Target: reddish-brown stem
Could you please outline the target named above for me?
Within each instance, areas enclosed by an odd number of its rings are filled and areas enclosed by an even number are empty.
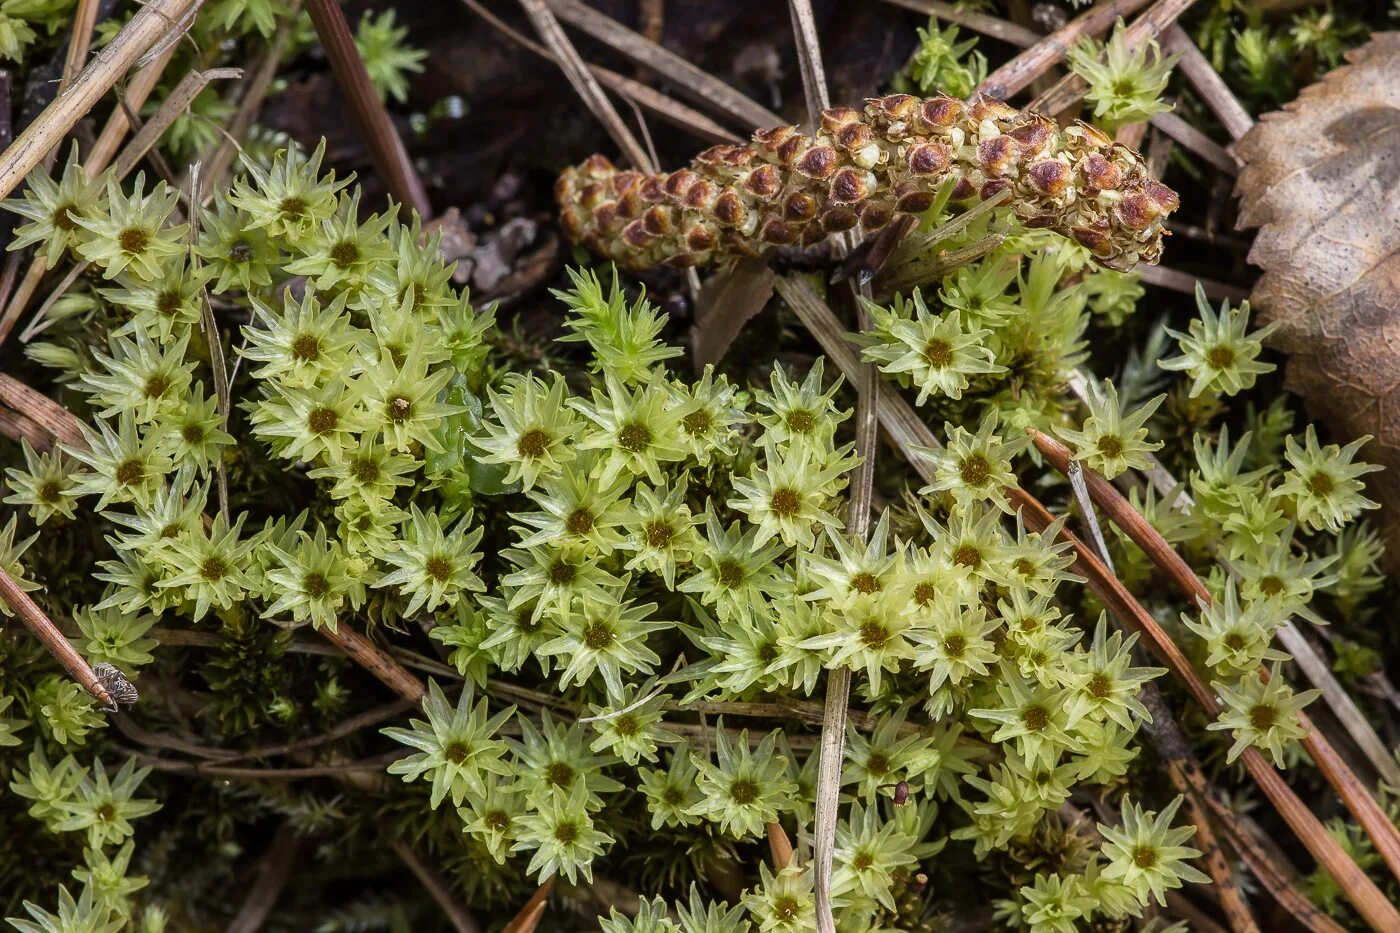
[[[1338,753],[1303,713],[1299,716],[1307,733],[1302,742],[1320,771],[1368,835],[1393,874],[1400,879],[1400,833]],[[1139,512],[1109,482],[1086,468],[1083,472],[1092,501],[1165,573],[1174,585],[1194,603],[1207,606],[1213,601],[1207,588],[1191,568]],[[1221,709],[1213,694],[1164,631],[1143,610],[1144,639],[1156,650],[1155,641],[1174,658],[1173,668],[1211,716],[1217,716]],[[1067,474],[1072,452],[1057,440],[1032,429],[1032,436],[1037,450],[1054,469]],[[1255,753],[1271,780],[1286,788],[1280,777]],[[1392,906],[1390,910],[1400,925],[1400,917]]]
[[[1255,933],[1259,930],[1224,852],[1219,845],[1206,810],[1210,789],[1184,735],[1156,685],[1149,683],[1143,685],[1139,696],[1152,717],[1143,726],[1157,753],[1166,762],[1168,775],[1176,789],[1184,798],[1187,815],[1198,831],[1192,843],[1202,851],[1202,859],[1208,873],[1215,884],[1219,905],[1234,933]]]
[[[319,36],[340,88],[346,95],[377,171],[393,197],[414,210],[426,221],[433,216],[425,189],[408,156],[405,146],[371,81],[344,15],[335,0],[308,0],[306,8]]]
[[[364,669],[383,683],[401,697],[420,706],[427,691],[424,684],[406,668],[346,622],[341,620],[333,629],[327,626],[318,627],[318,631]]]
[[[49,618],[8,573],[0,568],[0,596],[29,630],[43,643],[45,647],[76,681],[106,707],[114,706],[112,698],[90,666]]]
[[[547,899],[555,884],[556,877],[552,876],[543,883],[521,909],[503,929],[502,933],[532,933],[537,929],[547,904]]]
[[[792,843],[780,823],[775,820],[765,825],[767,838],[774,867],[776,871],[783,871],[792,861],[794,852]]]

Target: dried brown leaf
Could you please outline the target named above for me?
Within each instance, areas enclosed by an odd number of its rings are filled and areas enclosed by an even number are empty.
[[[1261,228],[1248,259],[1266,271],[1253,290],[1252,303],[1262,311],[1261,322],[1280,322],[1270,343],[1289,354],[1285,385],[1306,399],[1310,414],[1344,437],[1375,436],[1362,455],[1388,468],[1374,476],[1372,490],[1383,504],[1382,522],[1392,566],[1400,559],[1400,32],[1382,33],[1348,55],[1349,64],[1331,72],[1279,112],[1268,114],[1238,144],[1237,153],[1246,164],[1237,188],[1242,198],[1240,225]]]

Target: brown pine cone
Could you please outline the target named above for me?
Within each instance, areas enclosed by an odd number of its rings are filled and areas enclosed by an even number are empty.
[[[848,107],[825,110],[815,139],[790,126],[756,132],[750,146],[719,145],[703,151],[687,169],[652,175],[616,168],[605,157],[595,156],[561,174],[554,187],[564,229],[571,239],[635,272],[662,265],[683,268],[760,255],[778,246],[810,246],[841,230],[878,231],[899,213],[918,214],[929,207],[944,183],[953,180],[955,202],[988,198],[1008,188],[1013,192],[1010,204],[1026,226],[1051,228],[1079,241],[1105,266],[1126,270],[1140,261],[1155,263],[1161,254],[1164,218],[1180,204],[1175,192],[1149,177],[1140,155],[1081,121],[1062,129],[1045,117],[981,97],[970,104],[945,96],[921,100],[907,94],[868,100],[863,112]]]

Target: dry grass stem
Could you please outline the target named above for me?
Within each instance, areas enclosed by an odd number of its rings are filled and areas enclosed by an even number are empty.
[[[379,175],[394,198],[426,220],[433,216],[426,191],[408,155],[403,142],[371,81],[344,15],[335,0],[307,0],[306,8],[314,25],[340,88],[348,98],[363,140]]]
[[[0,569],[0,597],[20,620],[75,680],[105,707],[115,706],[112,698],[91,667],[43,611],[4,569]]]

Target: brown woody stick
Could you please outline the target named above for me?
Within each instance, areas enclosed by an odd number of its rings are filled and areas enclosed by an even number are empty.
[[[84,170],[90,179],[103,172],[115,154],[121,142],[130,128],[127,109],[119,106],[113,110],[93,146],[84,159]],[[3,343],[35,294],[48,268],[43,257],[34,257],[15,291],[4,306],[4,311],[0,318],[0,343]],[[150,62],[141,68],[126,87],[125,99],[127,106],[133,111],[139,110],[153,91],[174,51],[173,45],[161,52]],[[58,142],[49,151],[50,158],[57,152]],[[19,254],[14,254],[13,261],[20,262]]]
[[[183,20],[197,0],[149,0],[113,40],[0,156],[0,197],[9,196],[22,180],[81,118],[88,113],[115,83],[138,59],[175,29],[183,30]]]
[[[394,851],[438,904],[456,933],[481,933],[482,928],[473,915],[466,910],[455,898],[447,882],[437,870],[429,864],[403,839],[396,839],[390,844]]]
[[[547,899],[555,885],[556,877],[551,875],[537,890],[503,930],[502,933],[533,933],[537,928],[547,905]]]
[[[1181,54],[1177,66],[1215,114],[1230,137],[1237,141],[1254,126],[1254,120],[1180,25],[1174,22],[1162,35],[1162,49],[1169,54]]]
[[[1137,18],[1127,29],[1125,34],[1127,42],[1132,46],[1139,46],[1161,35],[1195,0],[1159,0],[1148,11]],[[1087,88],[1086,81],[1071,73],[1058,82],[1050,89],[1033,100],[1028,108],[1047,114],[1057,114],[1071,107],[1082,98]]]
[[[638,81],[592,63],[586,63],[589,71],[607,88],[660,118],[705,140],[716,143],[737,143],[742,141],[738,135],[726,129],[703,114]],[[557,62],[557,58],[548,49],[517,31],[476,0],[461,0],[465,5],[495,29],[535,55]]]
[[[0,597],[23,623],[77,682],[106,707],[114,706],[113,699],[90,666],[42,610],[4,569],[0,568]]]
[[[1308,730],[1302,742],[1319,769],[1366,832],[1394,875],[1400,879],[1400,833],[1341,757],[1305,714],[1299,713],[1303,727]],[[1213,601],[1208,589],[1190,567],[1140,513],[1106,480],[1086,468],[1083,472],[1093,502],[1137,544],[1191,602],[1204,606]],[[1214,695],[1184,656],[1172,644],[1173,666],[1209,715],[1218,716],[1221,708]],[[1058,472],[1067,473],[1071,454],[1068,448],[1053,438],[1031,429],[1036,449]],[[1165,642],[1170,640],[1153,621],[1151,625]],[[1273,778],[1282,781],[1271,768]]]
[[[307,0],[306,8],[315,27],[340,88],[346,95],[375,167],[393,197],[426,220],[433,216],[425,189],[409,158],[403,142],[371,81],[344,15],[335,0]]]
[[[427,690],[424,684],[401,664],[388,655],[347,623],[342,621],[333,628],[322,626],[317,631],[363,668],[403,698],[420,706]]]
[[[1148,0],[1103,0],[1072,20],[1064,26],[1040,40],[992,72],[978,87],[975,93],[983,93],[1004,101],[1027,87],[1048,70],[1066,57],[1067,53],[1083,37],[1100,35],[1108,30],[1118,18],[1131,15],[1147,4]]]

